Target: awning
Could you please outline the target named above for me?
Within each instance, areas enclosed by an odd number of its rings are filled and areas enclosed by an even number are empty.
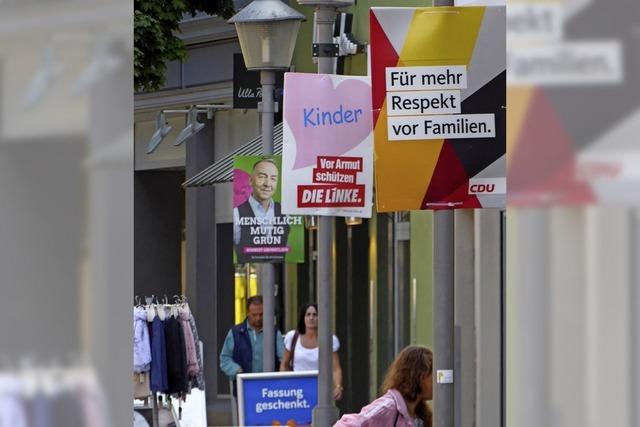
[[[246,156],[259,155],[263,154],[262,143],[262,134],[242,146],[214,163],[183,183],[183,187],[197,187],[208,186],[216,184],[231,182],[233,181],[233,159],[237,156]],[[282,123],[274,125],[274,135],[273,133],[274,144],[273,155],[280,155],[282,152],[282,142],[283,138]]]

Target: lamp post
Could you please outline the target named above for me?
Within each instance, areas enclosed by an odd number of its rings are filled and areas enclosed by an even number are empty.
[[[318,216],[309,215],[305,217],[305,226],[307,230],[308,242],[307,248],[309,261],[308,276],[308,301],[316,301],[315,280],[315,251],[314,238],[315,232],[318,228]]]
[[[274,100],[275,70],[289,69],[300,23],[305,19],[303,15],[278,0],[255,0],[227,21],[235,25],[247,70],[261,70],[262,100],[259,108],[261,112],[263,151],[265,155],[273,154],[273,134],[275,105]],[[270,350],[275,348],[275,331],[274,318],[275,308],[274,285],[274,264],[265,264],[262,269],[262,290],[264,301],[263,348],[263,372],[273,371],[275,367],[274,351]]]
[[[434,215],[433,241],[434,255],[433,288],[434,311],[433,315],[434,323],[434,356],[433,369],[435,375],[433,389],[434,427],[448,427],[454,425],[454,415],[455,407],[454,384],[438,379],[440,372],[450,372],[455,381],[456,375],[453,370],[455,359],[454,355],[455,313],[455,297],[454,293],[456,272],[455,265],[455,215],[453,210],[435,210]],[[454,6],[454,0],[434,0],[433,6]]]
[[[353,292],[353,227],[362,224],[362,218],[356,217],[345,217],[345,221],[347,228],[347,269],[346,273],[347,299],[346,303],[347,309],[347,338],[346,342],[347,368],[347,385],[349,389],[349,393],[345,397],[347,401],[347,407],[353,410],[353,364],[354,349],[353,344],[353,304],[354,306]]]
[[[334,274],[333,250],[334,238],[334,217],[328,216],[322,216],[319,221],[317,246],[318,256],[318,274],[317,287],[319,316],[318,321],[318,342],[319,348],[318,365],[319,369],[318,392],[318,403],[313,412],[313,425],[320,427],[333,425],[338,418],[338,411],[334,404],[332,388],[332,360],[333,310],[334,296],[333,292]],[[333,43],[333,26],[338,8],[351,6],[355,4],[355,0],[297,0],[300,5],[315,7],[315,29],[318,57],[318,74],[331,74],[333,70],[333,63],[336,47]]]

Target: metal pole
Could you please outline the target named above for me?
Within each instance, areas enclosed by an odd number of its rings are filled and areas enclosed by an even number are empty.
[[[434,211],[434,372],[435,370],[433,407],[434,415],[434,427],[450,427],[454,425],[454,383],[442,383],[438,373],[445,371],[453,372],[454,360],[454,211]]]
[[[327,427],[333,425],[338,419],[338,410],[334,404],[332,390],[332,343],[333,303],[333,251],[334,217],[321,216],[319,220],[318,235],[318,280],[317,285],[319,316],[318,334],[319,356],[318,403],[314,409],[312,418],[314,427]],[[335,8],[320,5],[315,12],[317,44],[333,43],[333,25],[336,12]],[[331,74],[333,69],[333,58],[319,56],[318,61],[318,74]]]
[[[308,279],[309,280],[308,289],[309,294],[308,301],[316,301],[315,290],[315,272],[314,265],[315,261],[314,250],[314,230],[310,229],[308,231],[308,254],[309,258]]]
[[[398,219],[398,213],[394,213],[389,216],[389,232],[388,237],[391,244],[390,247],[391,253],[389,258],[391,262],[391,266],[393,293],[393,333],[394,355],[398,354],[401,350],[403,345],[403,341],[402,337],[403,331],[401,321],[400,287],[399,272],[400,268],[399,263],[399,251],[398,238],[396,230]]]
[[[450,210],[434,211],[434,368],[435,372],[433,409],[434,413],[434,427],[450,427],[454,425],[454,383],[443,384],[438,382],[438,371],[450,371],[453,375],[454,356],[454,211]],[[433,6],[454,6],[454,0],[433,0]]]
[[[640,356],[640,314],[634,307],[640,306],[640,294],[639,290],[640,282],[640,265],[637,263],[631,263],[630,280],[631,304],[635,309],[631,310],[632,322],[632,337],[631,360],[638,360]],[[640,256],[639,246],[640,240],[640,212],[636,207],[631,214],[631,224],[632,236],[630,240],[630,259],[635,260]],[[637,402],[640,398],[640,370],[636,363],[631,363],[631,379],[632,388],[630,397],[632,402]],[[640,407],[636,405],[631,416],[632,425],[640,425]]]
[[[338,411],[334,405],[332,389],[332,346],[333,294],[333,236],[334,218],[321,216],[319,220],[318,239],[318,286],[317,290],[318,298],[319,318],[318,335],[319,357],[318,400],[318,404],[313,411],[313,427],[324,427],[332,425],[337,419]]]
[[[274,265],[270,263],[266,263],[262,265],[262,284],[264,305],[263,340],[263,372],[272,372],[275,368],[275,327],[274,320],[275,308],[274,285]],[[270,70],[261,70],[262,102],[261,106],[263,153],[267,155],[273,154],[274,103],[275,72]]]
[[[353,404],[353,334],[353,305],[354,307],[353,295],[353,226],[347,226],[347,312],[347,350],[346,354],[347,358],[347,375],[348,380],[346,390],[350,390],[345,395],[348,411],[354,411]]]
[[[151,397],[152,407],[152,426],[154,427],[158,427],[160,426],[159,421],[159,414],[157,396],[156,392],[153,392]]]

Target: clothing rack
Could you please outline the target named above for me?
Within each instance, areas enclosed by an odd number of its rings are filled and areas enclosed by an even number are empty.
[[[152,392],[151,396],[152,408],[152,427],[159,427],[159,394],[156,392]],[[172,398],[169,396],[167,396],[168,404],[168,410],[170,410],[174,422],[176,427],[181,427],[181,421],[180,407],[176,413],[176,406],[172,402]]]
[[[198,372],[194,378],[192,370],[186,377],[187,390],[178,392],[178,402],[188,394],[193,386],[204,390],[202,355],[201,344],[198,337],[194,318],[185,296],[179,295],[174,295],[174,302],[170,304],[166,294],[160,303],[155,295],[144,297],[144,305],[139,295],[134,298],[134,315],[136,308],[143,307],[147,315],[146,327],[151,329],[151,324],[157,316],[163,323],[171,318],[178,319],[181,330],[180,334],[188,336],[185,340],[191,339],[194,345],[198,363]],[[176,427],[181,427],[181,403],[175,404],[171,394],[154,390],[150,391],[152,422],[153,427],[159,427],[159,412],[162,406],[170,411]],[[193,351],[191,351],[188,358],[184,352],[184,362],[191,361],[191,369],[194,369]],[[189,328],[185,327],[184,311],[185,307],[189,316]],[[151,378],[151,365],[147,372]],[[165,381],[168,381],[169,374],[167,370]],[[160,399],[161,395],[165,395],[166,399]],[[160,333],[165,340],[164,332]],[[168,327],[166,323],[163,327]],[[177,325],[174,321],[173,326]],[[188,328],[189,332],[185,332]],[[164,363],[166,363],[167,355]]]

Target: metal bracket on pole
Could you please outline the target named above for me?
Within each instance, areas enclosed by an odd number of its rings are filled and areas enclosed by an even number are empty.
[[[312,56],[316,58],[321,57],[339,57],[339,44],[329,43],[313,43],[312,48],[313,46]]]

